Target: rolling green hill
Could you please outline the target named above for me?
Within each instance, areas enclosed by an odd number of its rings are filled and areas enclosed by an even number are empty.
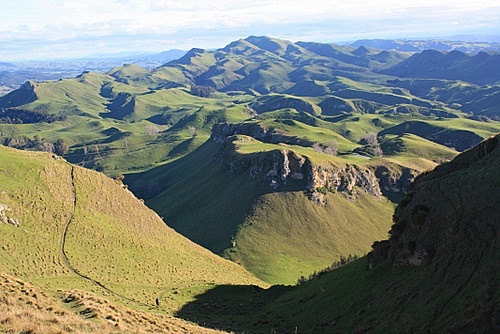
[[[178,60],[172,61],[152,70],[147,70],[135,65],[123,65],[106,73],[84,72],[75,78],[53,82],[27,83],[20,88],[0,98],[0,138],[5,145],[21,148],[50,150],[50,145],[61,139],[68,145],[68,150],[64,155],[69,161],[113,175],[148,169],[177,157],[179,152],[188,153],[209,137],[212,123],[201,121],[195,126],[186,123],[203,107],[203,118],[211,118],[218,122],[239,122],[259,114],[289,109],[312,114],[308,124],[331,129],[356,143],[364,134],[383,130],[417,118],[423,122],[456,118],[472,118],[479,120],[497,119],[498,85],[480,86],[462,81],[452,81],[441,78],[430,80],[418,79],[404,80],[380,74],[381,67],[390,69],[402,62],[411,61],[408,54],[364,48],[305,42],[296,43],[262,36],[251,36],[231,43],[222,49],[212,51],[193,49]],[[362,124],[366,114],[379,114],[376,126]],[[477,134],[483,139],[499,130],[495,123],[493,132]],[[486,71],[491,66],[491,73],[495,73],[492,63],[482,59]],[[473,142],[462,143],[465,149],[481,140],[477,136]],[[456,57],[443,55],[443,61],[454,62]],[[196,145],[188,145],[193,139],[192,132],[197,134]],[[425,64],[427,58],[423,55],[417,57]]]
[[[39,288],[54,299],[48,302],[112,325],[146,317],[148,328],[174,321],[172,314],[228,331],[282,332],[338,332],[388,331],[392,325],[397,332],[467,329],[477,323],[481,332],[489,328],[484,319],[491,310],[487,300],[496,298],[479,276],[490,277],[489,258],[494,256],[490,248],[474,251],[474,240],[483,246],[491,243],[489,238],[456,224],[454,215],[472,219],[497,206],[484,207],[472,184],[494,198],[492,187],[498,185],[490,169],[494,155],[469,153],[468,149],[500,131],[498,104],[497,53],[466,55],[457,51],[413,53],[379,50],[369,47],[287,41],[263,36],[249,36],[217,50],[192,49],[182,57],[151,70],[128,64],[103,73],[85,71],[73,79],[27,83],[0,98],[0,143],[28,151],[22,152],[0,146],[0,242],[0,269],[8,286],[28,284],[36,295]],[[333,264],[337,266],[369,252],[374,241],[387,238],[394,207],[399,202],[390,241],[376,245],[372,257],[381,259],[369,272],[363,259],[335,271],[324,273],[296,288],[277,286],[265,291],[255,285],[294,284]],[[436,170],[457,172],[431,187],[414,207],[410,182],[431,182],[433,173],[417,177],[463,152],[467,153]],[[396,265],[421,250],[435,255],[430,264],[409,270]],[[456,164],[472,154],[481,165],[462,170]],[[433,247],[437,239],[447,247],[441,254]],[[482,143],[487,153],[499,151]],[[28,301],[39,306],[41,301],[33,296]],[[442,203],[447,215],[440,212],[436,203]],[[158,215],[134,197],[142,198]],[[433,211],[439,219],[435,221],[426,213]],[[461,308],[462,296],[471,306]],[[95,304],[111,304],[99,310]],[[135,327],[119,327],[132,332]]]
[[[4,145],[23,149],[56,152],[72,163],[124,179],[130,190],[165,218],[170,226],[214,252],[238,262],[269,282],[290,283],[345,256],[365,254],[374,240],[385,237],[393,205],[402,198],[410,181],[419,173],[430,169],[500,131],[498,119],[498,85],[493,79],[483,85],[469,78],[434,71],[431,79],[397,72],[403,64],[418,64],[426,68],[434,52],[412,53],[383,51],[368,47],[288,41],[262,36],[251,36],[233,42],[218,50],[192,49],[180,58],[153,69],[145,69],[131,64],[117,67],[106,73],[85,72],[74,78],[51,82],[28,82],[19,89],[0,98],[0,140]],[[494,75],[496,54],[470,57],[456,52],[439,54],[439,63],[449,72],[462,71],[463,62]],[[296,234],[286,234],[290,230],[297,230]]]

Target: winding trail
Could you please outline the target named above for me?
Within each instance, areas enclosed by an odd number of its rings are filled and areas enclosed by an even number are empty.
[[[138,304],[142,306],[149,306],[151,305],[144,304],[113,291],[100,282],[81,273],[74,267],[70,264],[69,260],[65,251],[65,246],[68,229],[74,218],[75,213],[77,204],[77,195],[75,183],[75,175],[74,177],[75,170],[74,165],[68,164],[71,169],[70,177],[71,175],[71,183],[73,195],[73,207],[70,215],[64,227],[63,232],[61,237],[60,248],[60,254],[63,262],[66,267],[73,273],[81,278],[94,284],[98,286],[108,292],[116,296],[128,301]]]

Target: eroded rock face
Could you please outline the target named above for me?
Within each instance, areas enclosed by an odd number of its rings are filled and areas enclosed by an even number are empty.
[[[280,190],[285,186],[294,186],[294,189],[303,189],[308,195],[310,200],[321,205],[326,205],[326,193],[338,193],[353,200],[363,194],[367,194],[378,197],[383,195],[384,190],[405,192],[407,185],[416,176],[416,171],[407,170],[391,171],[383,167],[369,167],[352,164],[323,166],[313,165],[308,158],[289,149],[277,150],[247,154],[236,153],[234,140],[245,140],[240,138],[230,136],[221,142],[219,152],[215,157],[224,170],[234,175],[247,174],[250,179],[259,179],[274,191]],[[231,133],[233,128],[229,127],[220,132]],[[259,129],[255,131],[262,134]]]
[[[308,172],[309,181],[307,186],[310,193],[310,199],[319,204],[325,204],[325,196],[327,192],[338,192],[348,196],[349,198],[354,199],[361,193],[367,193],[374,196],[381,196],[382,194],[379,187],[378,180],[372,170],[355,165],[347,164],[342,167],[332,166],[328,168],[317,166],[311,166]]]
[[[250,107],[255,110],[260,114],[265,112],[282,109],[288,108],[292,108],[298,111],[313,114],[315,114],[314,108],[312,104],[303,100],[298,98],[286,97],[282,97],[277,99],[272,100],[268,100],[261,102],[257,101],[250,104]]]
[[[212,131],[211,140],[221,145],[228,137],[236,135],[246,135],[265,143],[284,143],[303,146],[311,146],[313,143],[309,141],[292,136],[288,136],[278,132],[273,127],[265,128],[257,123],[243,123],[239,124],[225,123],[218,123],[213,125]]]
[[[229,139],[221,145],[221,148],[215,158],[223,169],[233,175],[248,174],[250,179],[255,179],[259,178],[266,184],[270,186],[273,190],[277,190],[291,183],[303,184],[306,179],[307,166],[308,160],[292,151],[287,149],[251,154],[239,154],[233,151],[232,143]],[[301,186],[305,189],[305,185]]]

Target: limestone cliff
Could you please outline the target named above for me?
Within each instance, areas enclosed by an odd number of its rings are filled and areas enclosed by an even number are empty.
[[[331,163],[326,166],[314,165],[307,156],[303,156],[290,149],[276,149],[271,151],[246,154],[236,152],[236,141],[255,140],[269,142],[272,137],[272,130],[266,130],[257,124],[220,124],[213,127],[212,140],[220,145],[218,152],[215,157],[222,169],[232,174],[248,174],[250,179],[259,179],[275,191],[285,187],[305,190],[312,201],[321,205],[326,204],[326,193],[338,193],[354,201],[360,194],[367,194],[377,197],[384,195],[390,192],[399,192],[404,193],[408,184],[418,173],[417,171],[397,166],[390,167],[371,165],[360,165],[348,163],[336,164]]]

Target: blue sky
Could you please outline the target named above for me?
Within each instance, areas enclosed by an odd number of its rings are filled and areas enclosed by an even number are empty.
[[[500,35],[500,1],[496,0],[419,0],[415,1],[393,0],[366,1],[354,0],[335,1],[329,0],[288,1],[280,0],[233,0],[190,1],[158,0],[2,0],[2,8],[0,12],[0,61],[5,60],[82,57],[110,53],[144,51],[159,52],[170,49],[211,48],[220,48],[232,41],[252,35],[264,35],[296,41],[340,42],[368,38],[419,38],[461,35]]]

